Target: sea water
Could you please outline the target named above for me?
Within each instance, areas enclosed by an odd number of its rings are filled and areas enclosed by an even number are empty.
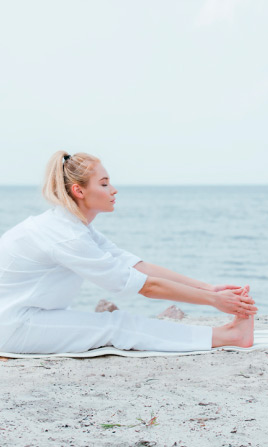
[[[225,284],[244,285],[248,283],[251,287],[251,295],[255,300],[260,314],[268,314],[268,185],[263,186],[117,186],[118,192],[113,212],[99,214],[94,220],[94,226],[119,246],[139,256],[145,261],[162,266],[185,275],[214,285]],[[100,299],[112,300],[120,308],[136,314],[152,317],[157,315],[170,305],[175,304],[188,314],[201,315],[221,315],[214,307],[147,298],[139,294],[125,298],[117,298],[105,290],[85,281],[74,300],[73,308],[85,311],[94,311],[95,307]],[[36,215],[51,207],[42,197],[40,186],[0,186],[1,197],[0,214],[0,235],[30,215]]]

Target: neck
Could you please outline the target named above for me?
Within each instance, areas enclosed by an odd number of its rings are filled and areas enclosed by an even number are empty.
[[[89,225],[94,219],[98,213],[98,211],[96,210],[89,210],[82,204],[84,203],[81,203],[78,205],[80,210],[86,218]]]

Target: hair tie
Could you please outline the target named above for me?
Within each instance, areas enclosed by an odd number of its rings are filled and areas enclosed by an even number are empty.
[[[65,155],[64,158],[65,161],[69,159],[71,156],[72,155]]]

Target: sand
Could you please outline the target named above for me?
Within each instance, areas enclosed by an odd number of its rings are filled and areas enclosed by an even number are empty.
[[[259,351],[245,352],[216,351],[206,354],[176,357],[127,358],[115,356],[107,356],[80,360],[67,358],[51,359],[12,359],[0,361],[1,375],[1,401],[0,446],[77,446],[160,446],[201,447],[205,446],[248,447],[268,447],[267,399],[268,395],[268,348]],[[219,325],[229,321],[229,316],[196,318],[185,316],[184,323]],[[268,316],[256,316],[255,329],[268,329]],[[121,424],[106,428],[103,424]]]

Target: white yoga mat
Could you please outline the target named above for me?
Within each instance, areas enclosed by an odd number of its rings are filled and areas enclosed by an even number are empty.
[[[83,352],[69,353],[43,354],[20,354],[4,352],[0,352],[0,357],[13,358],[56,358],[60,357],[69,358],[89,358],[107,355],[116,355],[126,357],[164,357],[188,355],[192,355],[208,353],[220,350],[231,351],[241,351],[246,352],[261,349],[268,349],[268,330],[254,330],[254,343],[252,347],[248,348],[242,348],[235,346],[225,346],[217,348],[212,348],[211,350],[174,352],[146,351],[122,350],[108,346]]]

